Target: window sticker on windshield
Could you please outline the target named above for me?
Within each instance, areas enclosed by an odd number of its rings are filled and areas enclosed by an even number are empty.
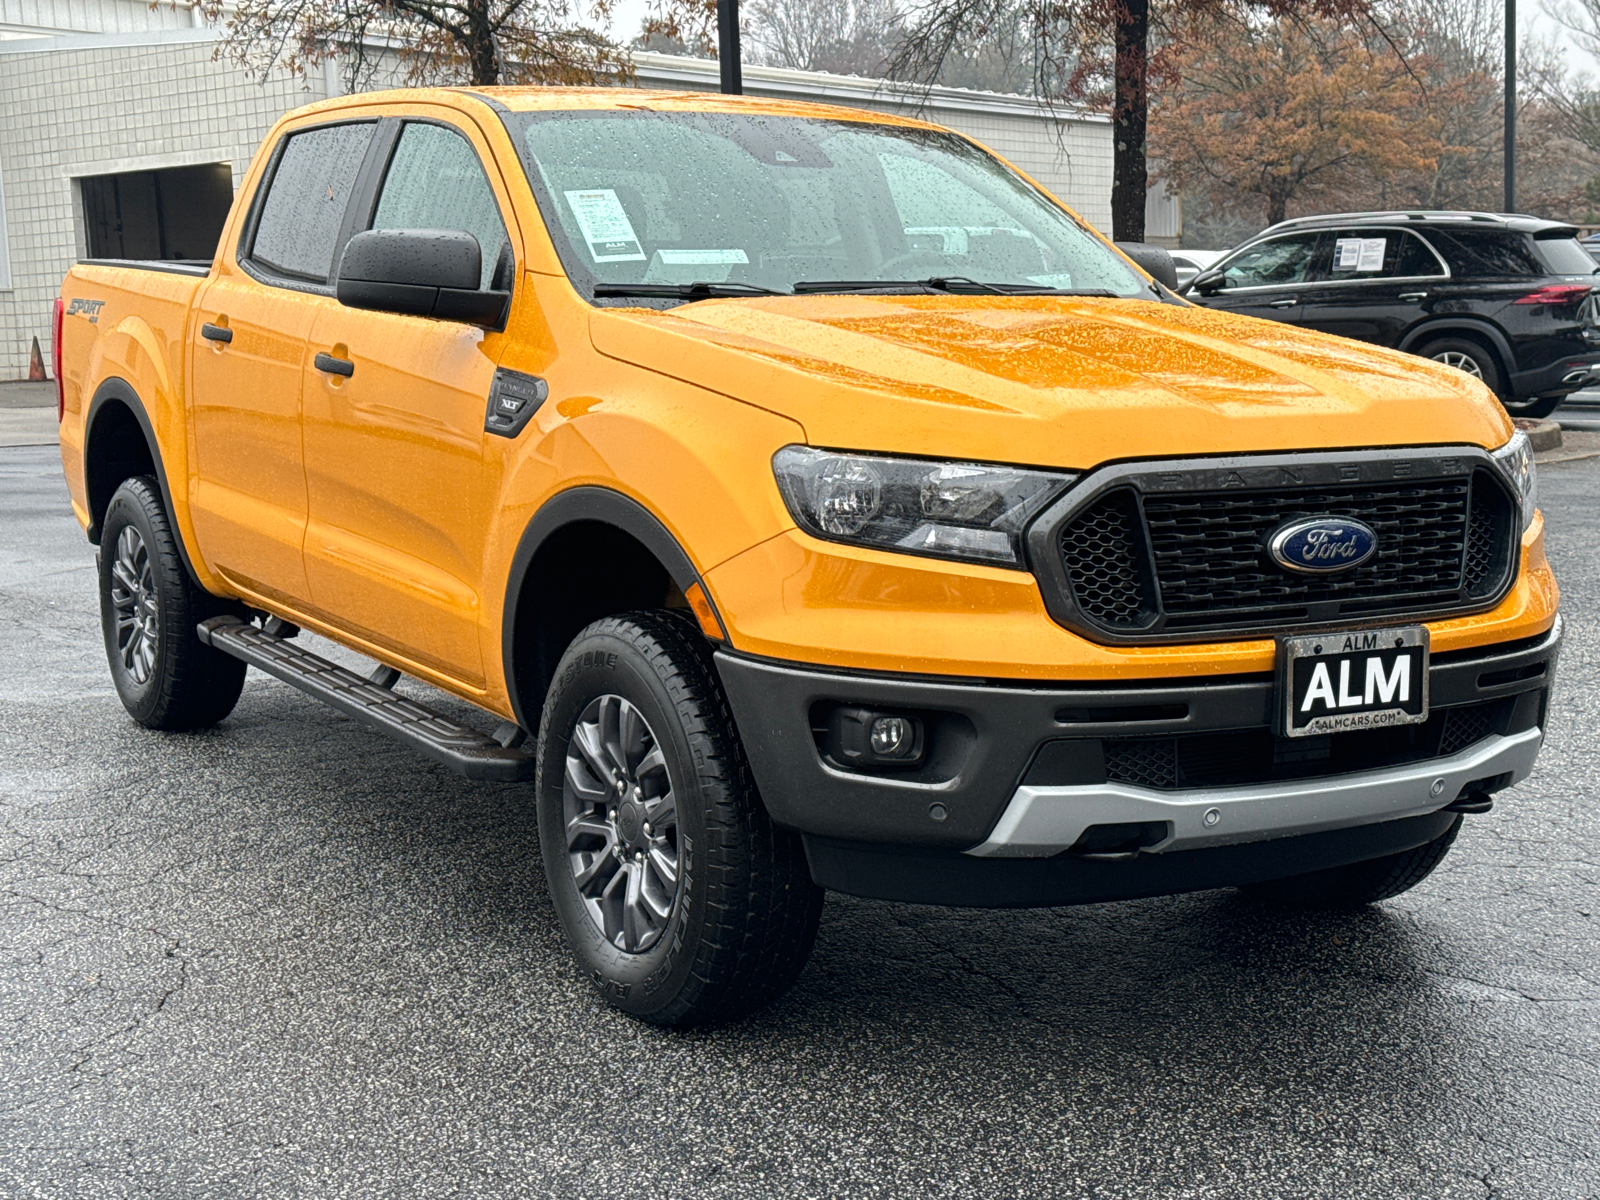
[[[642,261],[646,258],[626,212],[613,189],[592,189],[588,190],[569,190],[564,193],[570,208],[579,224],[594,262]]]
[[[1382,270],[1386,251],[1387,238],[1341,238],[1336,240],[1334,271],[1344,271],[1370,272]]]
[[[729,249],[662,249],[657,251],[661,264],[672,265],[748,264],[749,259],[744,249],[733,248]]]

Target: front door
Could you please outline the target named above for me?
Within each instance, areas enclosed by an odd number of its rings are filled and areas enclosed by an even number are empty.
[[[485,670],[480,645],[484,544],[493,492],[484,461],[486,408],[502,338],[477,327],[456,322],[351,309],[323,301],[311,326],[305,382],[305,457],[310,511],[304,559],[314,602],[326,618],[355,636],[468,686],[482,686]],[[502,213],[508,209],[484,170],[475,130],[418,119],[403,124],[373,207],[370,228],[467,230],[479,241],[483,264],[480,282],[509,288],[515,272]]]
[[[196,451],[192,517],[204,561],[245,591],[298,608],[309,598],[301,551],[307,520],[307,489],[302,451],[301,404],[306,341],[321,291],[326,291],[334,248],[361,162],[376,125],[368,121],[321,127],[288,133],[261,185],[264,190],[250,241],[239,253],[221,252],[219,272],[197,299],[191,349],[190,402]]]
[[[1190,297],[1208,307],[1245,315],[1293,323],[1299,322],[1307,282],[1312,278],[1312,267],[1321,234],[1303,231],[1272,238],[1247,247],[1220,263],[1215,270],[1219,278],[1202,292],[1191,293]]]
[[[1352,229],[1335,231],[1320,280],[1308,288],[1301,323],[1310,328],[1383,346],[1395,346],[1407,330],[1430,312],[1437,287],[1447,281],[1443,263],[1421,239],[1409,231],[1392,229]]]

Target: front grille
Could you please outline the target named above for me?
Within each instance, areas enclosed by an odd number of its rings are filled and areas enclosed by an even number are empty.
[[[1140,524],[1137,497],[1128,489],[1115,489],[1088,509],[1061,534],[1060,549],[1078,607],[1094,620],[1110,628],[1137,629],[1146,625],[1153,611],[1147,595],[1149,588],[1135,556]]]
[[[1277,738],[1267,729],[1188,733],[1174,736],[1104,739],[1103,748],[1106,781],[1157,789],[1216,787],[1339,774],[1403,764],[1452,755],[1494,733],[1505,734],[1514,715],[1515,698],[1504,698],[1435,711],[1425,723],[1299,739]]]
[[[1140,640],[1141,633],[1171,640],[1199,633],[1233,634],[1395,616],[1412,619],[1480,608],[1502,590],[1512,566],[1515,509],[1505,488],[1487,467],[1459,468],[1430,477],[1165,490],[1141,487],[1142,476],[1112,487],[1058,524],[1053,541],[1073,610],[1066,621],[1125,640]],[[1292,573],[1272,560],[1265,549],[1273,532],[1291,520],[1316,517],[1355,518],[1377,534],[1378,550],[1371,560],[1348,571],[1323,576]]]

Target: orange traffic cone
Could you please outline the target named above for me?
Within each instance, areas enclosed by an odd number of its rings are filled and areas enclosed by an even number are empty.
[[[50,378],[46,372],[38,339],[35,335],[32,343],[28,380],[36,382],[46,381]]]

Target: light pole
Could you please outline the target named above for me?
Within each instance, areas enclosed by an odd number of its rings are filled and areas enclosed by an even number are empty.
[[[721,92],[725,94],[742,94],[742,75],[740,59],[740,41],[738,19],[738,0],[718,0],[718,40]]]
[[[1503,175],[1504,181],[1503,210],[1508,213],[1516,211],[1516,162],[1515,149],[1517,108],[1516,59],[1517,40],[1516,17],[1516,0],[1505,0],[1505,50]]]

